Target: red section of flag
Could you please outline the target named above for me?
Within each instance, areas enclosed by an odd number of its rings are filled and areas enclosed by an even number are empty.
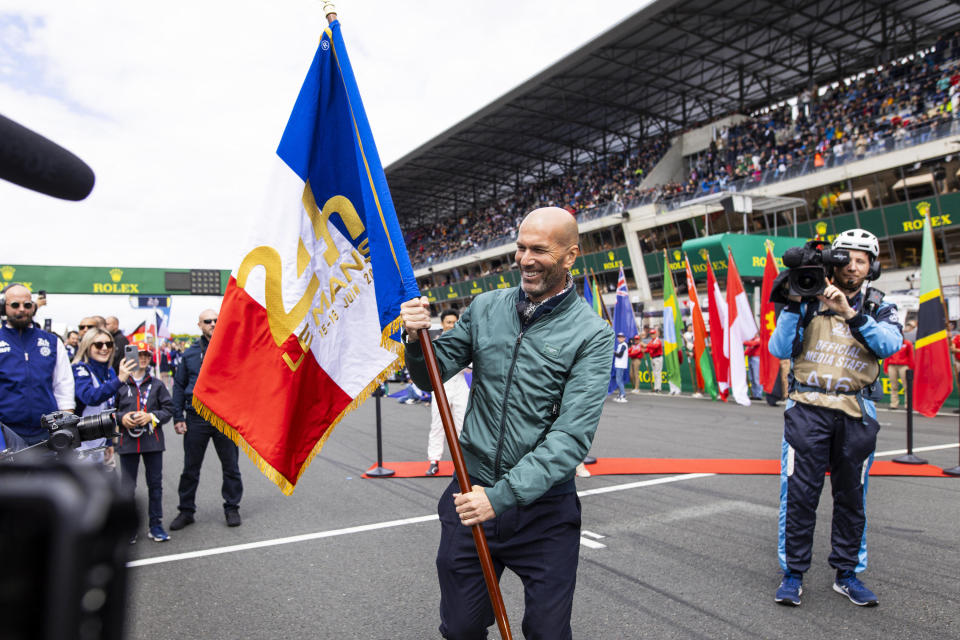
[[[952,390],[953,386],[953,377],[948,340],[943,338],[915,349],[914,357],[917,371],[916,382],[914,386],[914,407],[921,414],[928,417],[935,417]]]
[[[218,363],[217,375],[199,375],[193,393],[203,398],[204,417],[213,422],[243,448],[265,474],[277,483],[285,493],[290,493],[300,475],[331,431],[338,417],[352,401],[317,363],[311,354],[303,352],[295,336],[291,336],[278,348],[270,332],[266,310],[241,289],[231,276],[225,295],[217,327],[204,358],[205,362]],[[295,372],[283,361],[284,352],[296,366]]]
[[[711,343],[711,353],[719,392],[723,400],[727,400],[729,385],[729,360],[724,354],[725,330],[725,322],[726,311],[722,309],[725,303],[720,291],[709,260],[707,260],[707,275],[709,330]]]
[[[780,361],[769,352],[768,344],[775,328],[776,319],[775,304],[770,301],[773,283],[778,274],[778,271],[771,247],[768,245],[761,292],[760,319],[759,333],[761,342],[759,375],[761,384],[767,394],[772,393],[775,382],[779,374]]]
[[[144,335],[146,326],[145,321],[142,321],[131,333],[126,336],[129,343],[135,343],[143,340],[142,335],[143,333]]]

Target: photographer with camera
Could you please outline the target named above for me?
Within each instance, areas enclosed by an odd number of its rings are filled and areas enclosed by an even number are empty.
[[[48,432],[41,424],[41,416],[58,410],[71,412],[75,407],[73,374],[65,347],[58,337],[35,326],[33,319],[37,308],[28,288],[15,282],[4,289],[1,296],[3,313],[6,318],[0,330],[0,421],[17,433],[29,446],[47,440]]]
[[[120,360],[119,375],[110,367],[113,359],[114,341],[112,336],[106,329],[95,329],[88,330],[80,342],[73,366],[77,411],[83,416],[98,415],[113,408],[117,392],[135,370],[136,366],[126,361]],[[105,451],[94,454],[92,460],[96,462],[102,462],[112,468],[113,446],[108,446]],[[82,443],[80,450],[103,447],[107,444],[106,438]]]
[[[117,421],[122,427],[117,448],[122,472],[123,483],[131,492],[135,491],[140,459],[143,459],[148,492],[148,537],[157,542],[167,541],[170,537],[162,526],[162,457],[165,446],[161,425],[170,420],[173,414],[173,404],[169,393],[164,385],[149,374],[153,355],[148,345],[141,342],[138,346],[138,367],[117,393]],[[129,542],[135,543],[136,535]]]
[[[782,259],[788,268],[777,278],[771,300],[785,303],[768,346],[774,357],[791,359],[790,387],[785,415],[782,449],[778,555],[784,575],[774,600],[785,605],[800,606],[803,575],[810,567],[816,511],[826,472],[829,468],[833,498],[832,551],[827,561],[837,571],[833,589],[861,607],[878,605],[878,599],[857,577],[867,566],[865,501],[868,475],[879,429],[873,402],[864,395],[877,380],[880,369],[878,360],[896,352],[903,342],[895,305],[883,302],[883,292],[863,285],[879,276],[879,242],[873,234],[859,228],[840,233],[828,249],[819,240],[787,251]]]

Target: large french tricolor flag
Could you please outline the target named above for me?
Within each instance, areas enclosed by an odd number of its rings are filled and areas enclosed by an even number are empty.
[[[338,422],[365,399],[385,377],[402,365],[402,349],[397,339],[400,303],[419,296],[386,181],[347,55],[337,20],[326,28],[277,150],[276,169],[265,209],[256,216],[246,256],[229,280],[218,323],[193,392],[193,407],[241,446],[265,474],[288,495]]]

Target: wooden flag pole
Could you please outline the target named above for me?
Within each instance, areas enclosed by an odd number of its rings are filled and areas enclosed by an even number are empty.
[[[469,476],[456,431],[453,418],[428,330],[418,331],[421,346],[433,391],[433,398],[439,412],[460,488],[462,493],[469,493],[472,489]],[[478,524],[471,527],[487,588],[500,632],[502,640],[513,640],[498,581],[482,526]],[[336,8],[331,0],[323,0],[323,10],[329,24],[337,19]]]
[[[434,394],[434,400],[439,413],[454,466],[461,493],[469,493],[472,489],[465,462],[454,425],[454,419],[445,392],[441,375],[428,330],[424,329],[419,331],[419,339]],[[481,524],[476,524],[471,527],[475,544],[480,561],[488,592],[500,632],[503,640],[512,640],[509,624],[497,577],[484,533]]]

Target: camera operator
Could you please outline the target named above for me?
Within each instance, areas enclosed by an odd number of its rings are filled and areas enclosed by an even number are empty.
[[[791,358],[790,392],[785,412],[782,451],[778,555],[784,576],[774,600],[781,604],[799,606],[803,575],[810,567],[816,511],[826,471],[830,469],[833,500],[832,551],[827,561],[837,571],[833,589],[861,607],[879,604],[876,596],[856,578],[867,566],[865,501],[869,468],[872,462],[879,427],[873,402],[864,395],[879,376],[878,360],[897,352],[903,341],[895,305],[882,302],[883,293],[869,287],[863,290],[865,281],[879,276],[879,242],[874,235],[860,228],[838,234],[830,250],[814,251],[805,263],[829,265],[825,289],[816,297],[791,295],[779,318],[768,349],[776,358]],[[784,291],[777,289],[771,298],[781,300]]]
[[[48,433],[41,425],[40,416],[59,410],[71,411],[75,408],[73,372],[63,343],[54,335],[35,326],[33,318],[37,308],[26,286],[14,283],[3,290],[3,310],[6,320],[0,330],[0,420],[13,430],[30,446],[46,440]]]

